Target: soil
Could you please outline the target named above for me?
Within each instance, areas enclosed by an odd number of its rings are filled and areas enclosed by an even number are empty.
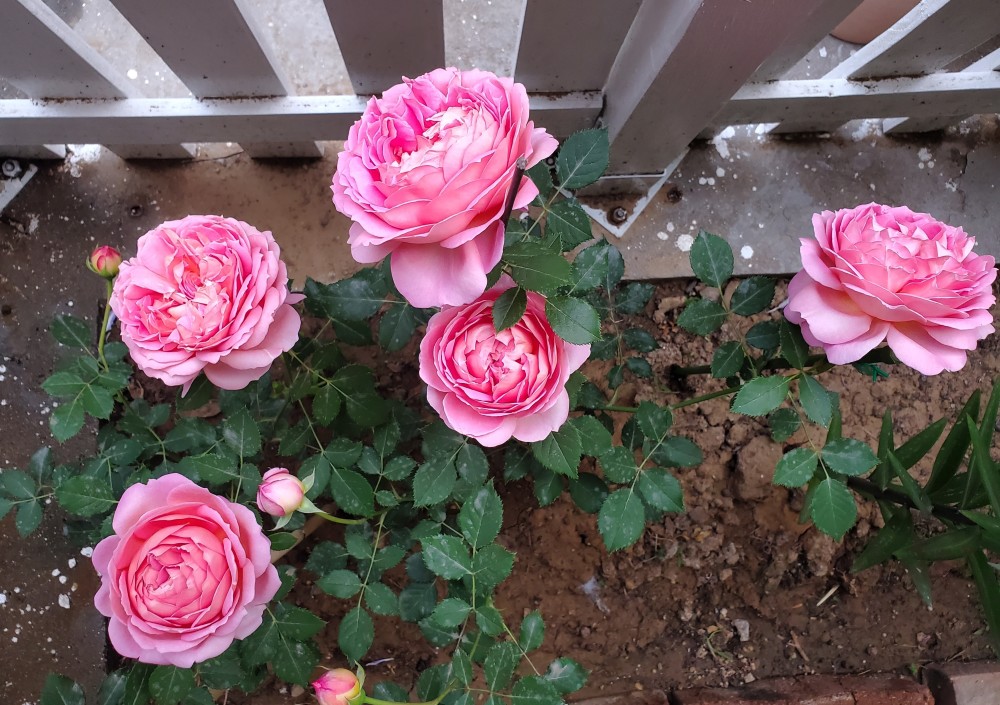
[[[900,565],[894,563],[852,575],[849,564],[882,522],[874,504],[861,502],[857,526],[839,543],[798,520],[804,494],[771,485],[771,475],[784,447],[772,441],[764,421],[730,414],[726,399],[717,399],[676,412],[674,430],[695,440],[706,455],[701,466],[679,471],[688,511],[651,525],[636,546],[611,556],[605,552],[594,517],[579,510],[566,494],[549,507],[539,508],[528,483],[496,483],[505,503],[505,524],[500,541],[518,554],[513,576],[499,590],[498,605],[512,624],[531,610],[540,610],[547,624],[544,645],[531,660],[542,670],[554,656],[571,656],[592,672],[583,695],[706,685],[726,687],[772,676],[914,670],[924,663],[992,657],[976,591],[961,563],[936,564],[931,570],[935,601],[932,610],[923,605]],[[875,444],[883,410],[892,409],[899,443],[941,416],[952,417],[975,389],[987,391],[1000,374],[1000,337],[994,336],[981,344],[962,373],[927,377],[899,365],[888,378],[875,382],[850,368],[825,373],[823,383],[841,396],[845,435]],[[661,283],[644,314],[625,323],[645,327],[662,345],[647,357],[656,372],[653,381],[631,381],[620,387],[615,404],[630,405],[646,399],[665,404],[722,387],[722,381],[700,376],[666,387],[670,365],[708,363],[715,345],[682,331],[675,322],[684,300],[698,288],[691,283]],[[414,625],[376,617],[376,641],[366,660],[371,681],[390,678],[408,688],[425,667],[447,657],[447,651],[428,646]],[[319,639],[328,666],[341,665],[335,637],[343,603],[320,592],[304,572],[290,598],[330,621]],[[415,372],[415,351],[407,349],[378,365],[384,386],[409,396],[422,393]],[[593,361],[584,370],[595,383],[603,379],[610,363]],[[307,557],[308,541],[287,558],[300,565]],[[805,441],[804,429],[783,444],[788,447]],[[716,337],[731,340],[736,332],[726,327]],[[272,691],[273,703],[288,701]]]

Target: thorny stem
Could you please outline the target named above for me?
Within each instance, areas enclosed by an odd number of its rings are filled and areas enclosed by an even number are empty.
[[[104,308],[103,319],[99,333],[98,346],[98,358],[104,370],[108,370],[108,365],[104,353],[105,342],[107,335],[108,324],[111,311],[110,300],[113,290],[113,279],[106,279],[106,298]]]
[[[511,184],[503,214],[499,222],[504,224],[505,228],[509,219],[520,183],[527,168],[527,162],[526,158],[522,156],[516,162]]]
[[[367,522],[368,520],[364,518],[354,519],[341,518],[321,511],[314,512],[314,514],[323,518],[331,522],[346,525],[355,525]]]
[[[437,705],[452,691],[452,687],[447,687],[438,697],[433,700],[414,703],[408,703],[408,705]],[[365,695],[363,702],[369,705],[400,705],[396,702],[373,698]]]
[[[883,489],[876,484],[866,479],[858,477],[847,477],[847,485],[859,493],[868,495],[877,500],[890,502],[897,505],[919,510],[918,506],[910,497],[903,493],[889,488]],[[964,526],[971,526],[976,524],[958,510],[951,507],[934,504],[931,510],[931,514],[940,519]]]

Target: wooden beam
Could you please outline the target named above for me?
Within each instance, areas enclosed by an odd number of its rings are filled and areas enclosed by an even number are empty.
[[[751,78],[751,82],[760,82],[780,79],[790,69],[818,45],[833,29],[861,4],[862,0],[830,0],[819,6],[810,14],[802,18],[799,24],[788,36],[786,40],[758,69]]]

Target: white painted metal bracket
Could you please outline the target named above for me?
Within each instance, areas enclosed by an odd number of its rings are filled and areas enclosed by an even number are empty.
[[[0,215],[4,210],[38,171],[37,167],[32,164],[17,178],[0,179]]]

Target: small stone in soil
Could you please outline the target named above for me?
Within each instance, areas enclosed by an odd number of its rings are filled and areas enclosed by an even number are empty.
[[[750,626],[748,621],[743,619],[735,619],[732,623],[737,632],[738,635],[741,642],[748,642],[750,638]]]

